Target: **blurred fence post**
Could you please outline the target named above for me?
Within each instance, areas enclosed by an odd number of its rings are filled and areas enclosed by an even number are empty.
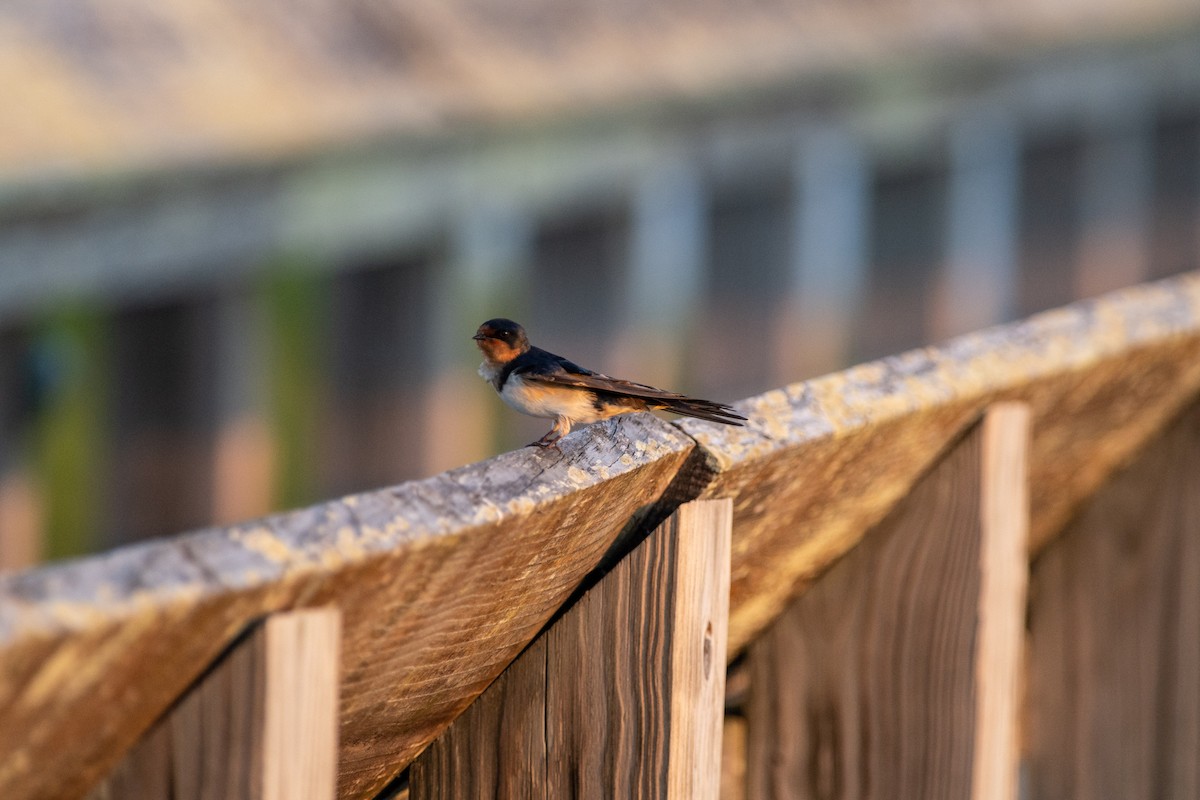
[[[29,447],[30,427],[36,414],[32,370],[29,336],[0,331],[0,571],[24,569],[40,561],[43,544],[41,512],[42,498],[30,459]]]
[[[1111,80],[1097,84],[1104,89],[1087,114],[1079,187],[1080,235],[1076,268],[1075,297],[1089,297],[1138,283],[1148,276],[1150,263],[1150,216],[1152,212],[1153,142],[1151,118],[1135,86],[1127,86],[1128,78],[1112,76]]]
[[[790,284],[774,346],[774,374],[779,381],[789,382],[833,371],[850,363],[854,346],[853,337],[861,312],[866,271],[870,184],[868,156],[849,130],[818,128],[805,134],[793,165],[792,244]]]
[[[234,289],[218,297],[214,323],[215,347],[216,425],[213,460],[212,522],[222,524],[257,517],[271,511],[271,491],[275,475],[276,445],[270,428],[268,395],[269,385],[269,338],[263,292]]]
[[[997,324],[1015,314],[1017,251],[1018,247],[1017,197],[1020,172],[1018,135],[1014,121],[1002,109],[988,108],[962,122],[951,132],[949,194],[947,205],[947,242],[945,259],[934,299],[934,309],[930,327],[931,339],[938,340]]]
[[[496,404],[490,389],[475,373],[479,358],[470,338],[483,320],[500,315],[520,316],[519,306],[528,301],[526,274],[531,262],[532,220],[517,209],[500,207],[496,201],[467,209],[451,231],[443,262],[434,270],[430,304],[433,315],[429,348],[434,371],[426,397],[423,445],[426,472],[433,473],[485,457],[492,450],[493,439],[489,424]]]
[[[631,225],[629,267],[622,299],[626,320],[617,333],[613,361],[613,374],[628,375],[634,379],[664,386],[680,386],[692,319],[700,305],[706,244],[705,189],[698,169],[682,152],[664,155],[663,163],[635,180],[631,205]]]

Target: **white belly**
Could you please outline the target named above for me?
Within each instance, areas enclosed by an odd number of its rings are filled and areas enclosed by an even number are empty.
[[[502,398],[509,406],[522,413],[536,417],[549,418],[563,417],[575,423],[590,423],[612,415],[598,412],[592,402],[593,396],[589,391],[554,386],[533,382],[527,382],[518,374],[509,377],[500,393]]]

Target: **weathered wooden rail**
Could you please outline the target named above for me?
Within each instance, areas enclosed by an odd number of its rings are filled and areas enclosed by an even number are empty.
[[[518,451],[431,478],[234,526],[193,533],[0,579],[0,797],[316,797],[393,795],[407,769],[412,797],[714,797],[821,797],[1014,798],[1021,736],[1031,798],[1200,796],[1200,275],[1143,286],[752,398],[738,405],[752,420],[744,430],[638,416],[602,424],[563,442],[562,453]],[[1021,672],[1030,704],[1022,716],[1018,688]]]

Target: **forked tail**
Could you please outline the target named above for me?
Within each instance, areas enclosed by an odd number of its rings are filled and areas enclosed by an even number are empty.
[[[727,405],[711,401],[684,397],[685,398],[663,400],[658,407],[671,412],[685,416],[731,425],[742,426],[746,418]]]

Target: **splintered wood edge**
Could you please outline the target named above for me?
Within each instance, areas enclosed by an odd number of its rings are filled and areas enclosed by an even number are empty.
[[[666,459],[682,460],[695,444],[671,425],[649,415],[635,415],[607,421],[561,441],[561,453],[528,448],[510,452],[423,480],[413,481],[239,524],[136,544],[105,553],[0,577],[0,667],[5,649],[26,637],[53,636],[94,629],[155,609],[191,606],[207,598],[265,588],[299,573],[332,572],[381,552],[418,549],[477,528],[519,523],[549,504]],[[281,609],[264,607],[262,613]]]

